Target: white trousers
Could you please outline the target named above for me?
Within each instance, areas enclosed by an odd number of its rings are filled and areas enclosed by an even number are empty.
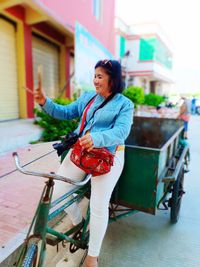
[[[92,177],[91,182],[90,212],[90,231],[89,246],[88,255],[95,257],[99,256],[100,250],[105,233],[107,228],[109,215],[108,210],[110,198],[113,190],[121,174],[123,168],[124,162],[124,151],[116,151],[113,167],[112,165],[110,172],[104,175]],[[68,177],[74,180],[82,180],[85,175],[84,171],[79,168],[71,162],[70,157],[71,152],[70,150],[58,170],[58,174],[64,176]],[[76,225],[82,221],[82,215],[79,207],[77,203],[74,203],[66,209],[66,213],[67,212],[73,224]],[[60,181],[56,181],[54,186],[53,201],[57,198],[71,190],[74,186]]]

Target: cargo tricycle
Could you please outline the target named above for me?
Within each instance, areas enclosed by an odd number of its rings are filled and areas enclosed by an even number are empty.
[[[110,214],[109,223],[141,211],[155,215],[158,209],[170,210],[170,219],[172,223],[176,223],[179,218],[182,199],[184,192],[184,175],[188,170],[188,165],[190,158],[188,142],[183,139],[183,124],[181,120],[143,117],[135,117],[133,126],[129,136],[126,141],[125,158],[125,163],[123,171],[115,188],[112,195],[109,208]],[[81,182],[73,181],[73,177],[66,177],[60,176],[54,173],[42,173],[25,170],[20,164],[19,158],[16,152],[13,154],[18,169],[23,173],[47,178],[38,206],[15,266],[22,267],[40,267],[45,266],[46,244],[55,245],[69,243],[69,249],[71,253],[81,249],[86,251],[80,263],[81,267],[87,252],[89,236],[89,216],[90,218],[89,204],[85,216],[82,222],[78,225],[63,233],[58,231],[51,226],[51,221],[60,215],[69,206],[76,201],[80,201],[85,197],[89,199],[90,195],[90,182],[91,176],[89,173]],[[58,199],[52,202],[52,197],[54,184],[54,180],[60,180],[75,185],[75,188]],[[59,204],[59,208],[54,208]]]

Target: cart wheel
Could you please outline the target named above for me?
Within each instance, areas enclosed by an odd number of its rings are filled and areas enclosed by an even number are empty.
[[[178,175],[177,179],[174,184],[173,187],[172,192],[172,196],[170,200],[171,211],[170,215],[171,223],[177,223],[178,219],[179,219],[181,203],[183,194],[185,193],[184,190],[183,186],[184,184],[184,166],[182,166]]]

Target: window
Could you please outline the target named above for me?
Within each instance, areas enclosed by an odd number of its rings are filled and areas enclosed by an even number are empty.
[[[101,0],[93,0],[93,14],[96,18],[98,20],[102,19],[101,18]]]
[[[126,47],[126,41],[124,37],[122,36],[120,36],[120,57],[123,57],[125,55]]]
[[[154,60],[155,55],[156,43],[156,38],[144,38],[140,39],[140,47],[139,60],[141,61],[150,60]]]
[[[144,38],[140,39],[140,47],[139,60],[142,61],[151,60],[155,60],[160,63],[164,66],[170,69],[172,68],[172,56],[170,52],[167,48],[158,38],[154,37],[152,38]]]

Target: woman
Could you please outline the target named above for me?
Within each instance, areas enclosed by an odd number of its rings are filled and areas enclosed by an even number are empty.
[[[104,147],[114,154],[114,163],[109,173],[99,176],[92,177],[91,182],[90,215],[90,234],[88,254],[85,263],[86,267],[98,267],[98,258],[103,239],[108,225],[108,208],[111,195],[114,188],[119,178],[123,168],[124,162],[124,142],[129,134],[133,120],[133,104],[129,99],[122,95],[123,85],[121,74],[121,66],[117,60],[101,60],[95,65],[94,84],[96,91],[86,92],[77,100],[69,105],[65,106],[56,104],[42,93],[41,82],[35,93],[35,99],[49,115],[61,120],[68,119],[72,119],[76,117],[81,117],[88,102],[96,95],[94,100],[87,113],[86,120],[86,124],[80,138],[79,138],[81,146],[89,151],[93,148],[99,148]],[[84,171],[79,168],[70,161],[71,149],[58,170],[58,174],[80,180],[85,176]],[[82,221],[82,215],[76,202],[66,210],[73,224],[76,225]],[[56,182],[54,194],[54,198],[70,190],[73,186],[60,182]],[[109,97],[109,101],[101,108],[97,108]],[[82,117],[80,123],[75,133],[79,134]]]

